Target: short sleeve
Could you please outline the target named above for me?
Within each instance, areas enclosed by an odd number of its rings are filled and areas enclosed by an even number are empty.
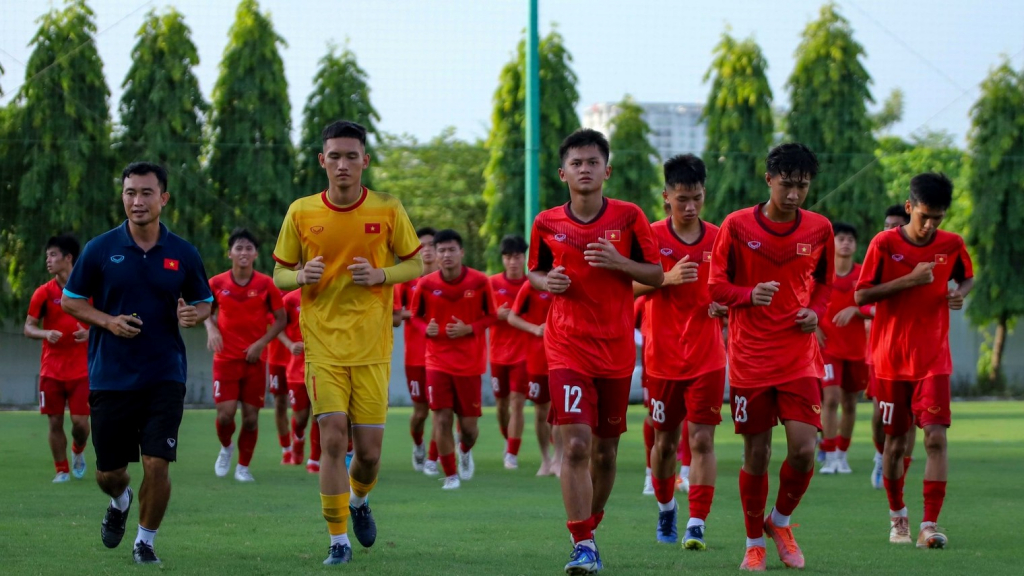
[[[301,240],[296,222],[295,205],[294,202],[289,208],[281,227],[273,255],[275,261],[288,268],[293,268],[301,262]]]
[[[97,262],[97,249],[94,242],[89,241],[74,266],[63,291],[64,295],[72,298],[83,299],[95,298],[98,294],[98,286],[102,272],[101,266]]]
[[[632,232],[633,244],[631,248],[630,258],[638,262],[652,264],[660,264],[660,260],[658,244],[655,238],[649,222],[645,214],[638,208],[636,208],[636,218],[633,223]]]
[[[420,289],[414,292],[413,300],[409,303],[411,312],[413,317],[422,316],[425,312],[426,304],[424,298],[424,285],[422,282],[418,285]]]
[[[48,298],[45,286],[41,286],[34,291],[29,304],[28,315],[29,316],[38,320],[44,318]]]
[[[882,252],[880,245],[881,234],[872,239],[870,243],[862,266],[860,275],[856,285],[855,290],[863,290],[877,285],[881,283],[883,263]]]
[[[190,252],[188,265],[185,270],[185,278],[181,288],[182,292],[181,296],[189,305],[193,305],[203,302],[213,303],[213,298],[208,279],[206,274],[204,265],[198,252],[193,246],[189,245]]]
[[[709,284],[729,284],[732,280],[729,268],[731,258],[730,254],[731,246],[731,237],[732,219],[728,216],[722,224],[712,247],[711,266],[709,277]]]
[[[952,279],[958,283],[962,282],[973,277],[973,266],[971,258],[963,241],[961,239],[958,256],[952,274]]]
[[[535,220],[531,229],[531,239],[529,247],[529,255],[527,267],[529,271],[548,272],[553,268],[553,254],[545,242],[543,235],[537,224],[537,220]]]
[[[397,199],[395,201],[397,205],[395,209],[393,235],[391,242],[392,250],[397,258],[401,260],[406,260],[416,255],[422,247],[415,230],[402,204]]]
[[[516,315],[521,317],[528,311],[530,299],[534,292],[532,287],[528,284],[519,291],[512,306],[512,312]]]
[[[400,311],[402,308],[402,293],[404,289],[404,283],[394,286],[393,295],[393,311]]]
[[[268,301],[271,311],[275,312],[281,310],[284,306],[283,297],[281,291],[274,285],[272,280],[268,279]]]

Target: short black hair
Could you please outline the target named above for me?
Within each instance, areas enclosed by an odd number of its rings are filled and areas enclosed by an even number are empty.
[[[770,175],[787,177],[794,174],[807,175],[813,179],[818,174],[819,163],[815,154],[806,146],[800,143],[784,143],[771,149],[766,158],[766,170]]]
[[[338,138],[352,138],[357,139],[365,148],[367,132],[366,128],[356,122],[341,120],[332,123],[325,127],[322,133],[322,140],[325,144],[329,139]]]
[[[910,184],[910,204],[922,204],[932,208],[946,210],[952,204],[953,182],[943,173],[926,172],[912,178]]]
[[[851,235],[856,240],[858,239],[858,235],[857,230],[853,225],[845,222],[835,222],[832,224],[833,228],[834,235],[845,234]]]
[[[675,155],[664,163],[664,177],[666,189],[680,185],[688,189],[704,185],[706,178],[706,166],[700,158],[692,154]]]
[[[905,206],[902,204],[895,204],[888,207],[885,213],[885,217],[895,216],[899,217],[903,219],[905,223],[909,223],[910,219],[909,214],[907,214]]]
[[[526,241],[521,235],[510,234],[503,237],[500,243],[500,255],[521,254],[525,254],[528,247]]]
[[[607,138],[599,131],[587,128],[579,128],[564,139],[559,148],[560,163],[564,164],[565,158],[570,150],[583,148],[591,146],[597,146],[607,164],[610,156],[610,147]]]
[[[233,247],[236,242],[240,240],[248,240],[258,249],[260,245],[254,234],[251,233],[248,229],[240,227],[233,229],[228,239],[228,246],[229,250]]]
[[[456,242],[461,249],[463,246],[463,240],[460,234],[456,231],[452,229],[444,229],[437,232],[434,236],[434,244],[437,245],[446,242]]]
[[[419,228],[416,232],[418,238],[425,236],[437,236],[437,230],[432,227],[427,226],[425,227]]]
[[[161,192],[166,192],[168,184],[168,174],[166,169],[158,164],[145,161],[137,161],[129,164],[122,170],[121,181],[123,187],[124,180],[133,175],[140,175],[154,174],[156,177],[160,186]]]
[[[50,248],[57,248],[63,256],[71,256],[73,265],[76,262],[80,253],[80,245],[76,238],[70,234],[64,233],[49,238],[43,250],[48,252]]]

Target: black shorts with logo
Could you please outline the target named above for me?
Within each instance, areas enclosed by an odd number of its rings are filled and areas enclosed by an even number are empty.
[[[141,455],[160,458],[172,462],[176,460],[178,431],[182,418],[185,393],[185,384],[178,382],[160,382],[139,390],[118,391],[110,390],[95,390],[90,392],[92,439],[97,458],[96,467],[98,471],[107,472],[125,468],[129,462],[139,462]]]

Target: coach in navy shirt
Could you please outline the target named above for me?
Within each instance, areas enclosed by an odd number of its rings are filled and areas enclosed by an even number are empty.
[[[128,221],[88,242],[64,289],[62,306],[69,314],[100,329],[90,330],[89,351],[90,402],[98,484],[112,499],[100,528],[102,541],[109,549],[117,546],[123,538],[127,516],[133,497],[126,465],[142,458],[144,476],[140,491],[139,529],[132,555],[137,563],[158,563],[152,544],[170,497],[168,464],[176,459],[177,438],[183,410],[187,366],[185,348],[179,329],[194,327],[210,315],[212,298],[203,264],[195,247],[171,232],[160,222],[160,213],[169,200],[166,171],[159,165],[139,161],[128,166],[122,172],[122,198]]]

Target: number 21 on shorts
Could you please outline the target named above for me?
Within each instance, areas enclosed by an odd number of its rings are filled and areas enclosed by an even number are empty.
[[[581,411],[579,405],[582,395],[582,390],[580,386],[572,385],[564,385],[564,412],[569,413],[580,413]]]

